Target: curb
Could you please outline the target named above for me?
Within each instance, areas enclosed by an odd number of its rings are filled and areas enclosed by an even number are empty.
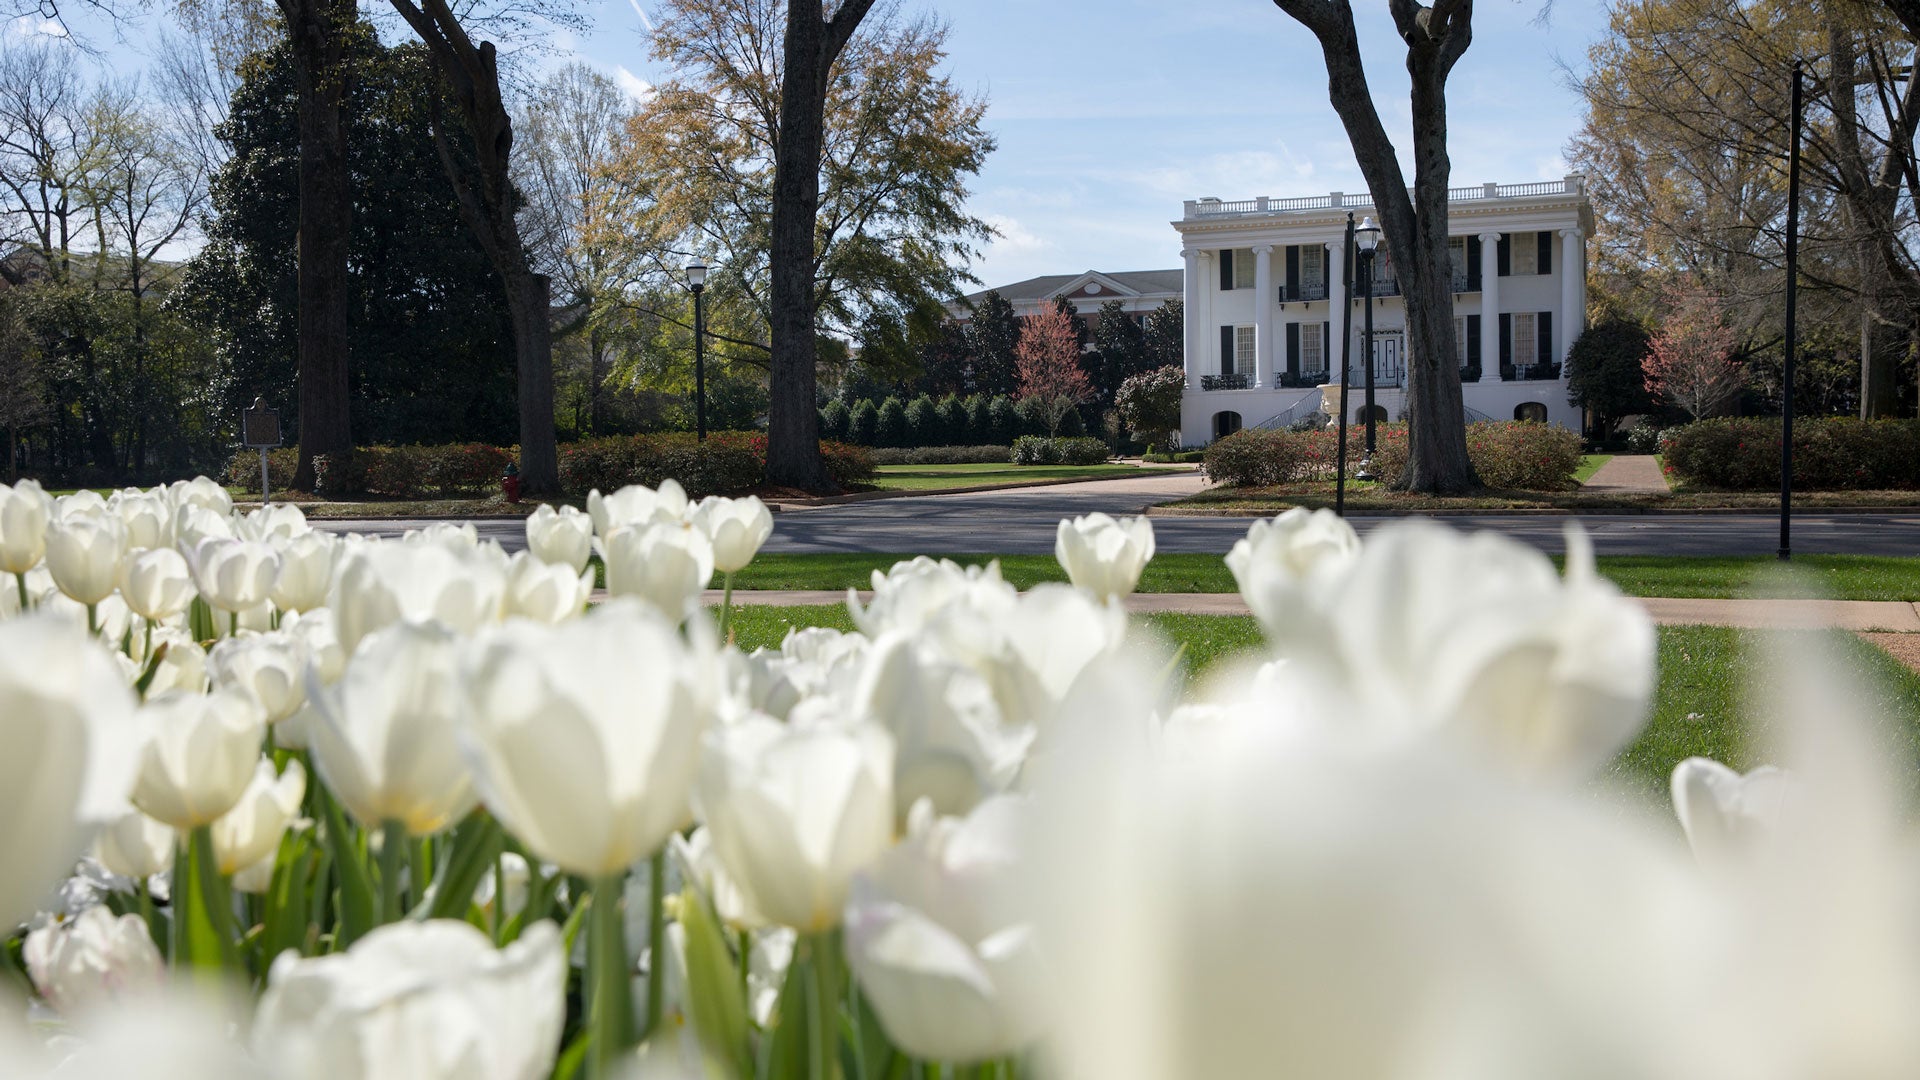
[[[1026,481],[973,485],[961,487],[918,490],[881,490],[803,499],[782,499],[777,502],[766,501],[771,509],[799,510],[890,499],[968,494],[1074,484],[1094,483],[1177,475],[1181,470],[1166,466],[1147,466],[1145,476],[1112,475],[1095,477],[1049,478]]]

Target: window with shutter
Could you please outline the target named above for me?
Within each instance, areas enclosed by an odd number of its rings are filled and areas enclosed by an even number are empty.
[[[1230,325],[1223,325],[1220,329],[1220,374],[1225,375],[1231,375],[1235,373],[1234,361],[1235,357],[1234,327]]]
[[[1297,300],[1301,298],[1302,278],[1300,247],[1296,245],[1290,245],[1285,248],[1285,280],[1283,287],[1282,298],[1286,300]]]
[[[1502,234],[1496,244],[1496,273],[1498,277],[1507,277],[1513,273],[1512,262],[1512,234]]]
[[[1303,326],[1302,341],[1302,370],[1309,373],[1324,371],[1326,367],[1322,329],[1321,325],[1308,323]]]
[[[1302,248],[1302,299],[1320,299],[1325,297],[1325,257],[1327,253],[1323,246],[1311,245]]]
[[[1235,372],[1249,374],[1255,373],[1256,361],[1256,327],[1250,325],[1236,327],[1236,353]]]
[[[1511,246],[1511,276],[1524,276],[1535,275],[1539,272],[1537,259],[1538,249],[1534,234],[1520,234]]]
[[[1512,317],[1512,362],[1518,365],[1530,364],[1536,362],[1538,355],[1536,332],[1536,317],[1534,313],[1514,313]]]
[[[1467,355],[1469,366],[1481,365],[1483,361],[1483,351],[1481,318],[1478,314],[1467,316],[1466,321]]]
[[[1552,365],[1554,349],[1551,311],[1537,313],[1537,361],[1542,365]]]
[[[1467,352],[1467,327],[1466,318],[1462,316],[1455,319],[1456,365],[1464,368],[1468,363]]]
[[[1510,368],[1513,362],[1512,344],[1513,340],[1513,315],[1503,313],[1498,316],[1498,357],[1502,370],[1502,378],[1510,377],[1505,369]]]
[[[1286,328],[1286,362],[1289,375],[1298,376],[1302,370],[1301,363],[1301,323],[1287,323]]]
[[[1536,233],[1536,272],[1541,275],[1551,274],[1552,260],[1552,243],[1553,235],[1549,230]]]
[[[1235,279],[1235,252],[1231,249],[1223,249],[1218,252],[1219,265],[1220,291],[1233,291]]]
[[[1250,290],[1256,287],[1256,256],[1251,249],[1233,249],[1233,262],[1235,270],[1232,288],[1236,290]]]
[[[1467,277],[1467,291],[1477,292],[1483,289],[1482,275],[1481,271],[1482,245],[1478,237],[1466,237]]]

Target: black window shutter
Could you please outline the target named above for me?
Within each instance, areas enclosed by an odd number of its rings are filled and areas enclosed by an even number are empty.
[[[1225,375],[1235,374],[1234,326],[1224,324],[1221,328],[1221,355],[1220,374]]]
[[[1481,316],[1474,314],[1466,315],[1467,357],[1469,366],[1480,365],[1482,361],[1482,339]]]
[[[1536,273],[1540,275],[1546,275],[1551,272],[1552,262],[1552,233],[1548,231],[1541,231],[1536,234],[1537,240],[1537,254]]]
[[[1514,363],[1512,344],[1512,315],[1504,313],[1499,315],[1499,361],[1503,368],[1510,366]]]
[[[1550,311],[1537,313],[1536,323],[1537,361],[1542,364],[1552,364],[1554,352],[1552,327],[1553,315]]]
[[[1286,323],[1286,361],[1288,374],[1294,376],[1299,375],[1301,366],[1301,323]]]
[[[1234,262],[1232,249],[1223,249],[1219,252],[1220,270],[1220,291],[1232,291],[1234,287]]]
[[[1468,264],[1466,269],[1467,291],[1482,291],[1481,260],[1481,243],[1478,238],[1469,236],[1466,241],[1466,256]]]
[[[1331,371],[1334,355],[1332,351],[1333,345],[1331,341],[1330,321],[1323,321],[1322,326],[1321,351],[1322,357],[1322,370]]]
[[[1297,245],[1286,246],[1285,267],[1284,298],[1288,300],[1298,299],[1301,294],[1301,248]]]
[[[1511,275],[1511,234],[1502,234],[1496,245],[1496,272],[1498,277],[1506,277]]]

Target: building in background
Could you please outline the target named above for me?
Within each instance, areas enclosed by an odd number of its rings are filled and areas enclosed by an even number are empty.
[[[970,321],[972,309],[991,291],[996,291],[1011,304],[1017,317],[1024,318],[1034,315],[1061,298],[1069,300],[1087,323],[1089,334],[1097,330],[1101,304],[1118,299],[1137,324],[1143,323],[1147,315],[1167,302],[1182,299],[1183,273],[1182,269],[1106,272],[1090,270],[1076,275],[1047,275],[967,295],[965,307],[955,305],[951,313],[958,322]]]
[[[1342,337],[1351,337],[1349,413],[1360,420],[1366,358],[1361,356],[1362,296],[1343,293],[1343,244],[1348,212],[1362,218],[1372,211],[1371,196],[1336,193],[1302,199],[1189,200],[1174,227],[1183,238],[1187,389],[1183,405],[1182,443],[1198,446],[1244,427],[1285,427],[1322,408],[1321,385],[1338,382]],[[1530,419],[1580,429],[1580,413],[1569,402],[1563,360],[1586,322],[1586,239],[1593,232],[1593,215],[1580,176],[1555,181],[1452,189],[1449,202],[1456,351],[1468,420]],[[1376,256],[1373,356],[1377,406],[1388,420],[1403,416],[1406,363],[1404,307],[1384,241]]]

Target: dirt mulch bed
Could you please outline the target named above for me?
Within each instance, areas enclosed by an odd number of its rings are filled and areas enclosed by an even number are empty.
[[[1872,632],[1863,632],[1858,635],[1864,640],[1883,649],[1895,658],[1916,672],[1920,672],[1920,634],[1912,633]]]

